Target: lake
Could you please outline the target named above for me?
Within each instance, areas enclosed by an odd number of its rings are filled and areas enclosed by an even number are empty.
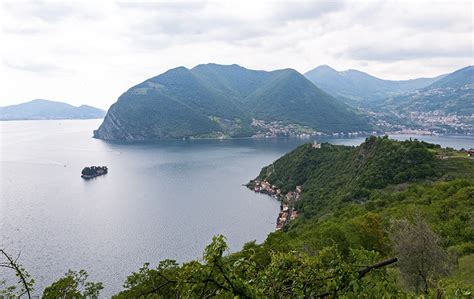
[[[232,251],[239,250],[244,243],[252,240],[263,241],[269,232],[274,230],[280,203],[270,197],[252,192],[242,185],[258,175],[261,168],[308,139],[287,138],[283,139],[185,140],[164,141],[152,144],[130,145],[110,143],[91,138],[92,131],[100,125],[101,120],[23,121],[1,122],[0,144],[0,246],[15,256],[21,251],[20,261],[36,280],[36,294],[64,274],[69,269],[86,269],[93,280],[102,281],[105,287],[101,295],[109,296],[119,291],[126,277],[146,262],[154,264],[167,257],[181,262],[201,257],[204,248],[217,233],[225,235]],[[447,137],[419,136],[422,140],[456,148],[474,147],[474,139],[470,137]],[[82,168],[89,165],[107,165],[109,174],[87,181],[80,178]],[[319,140],[337,144],[356,145],[365,139],[360,138],[323,138]],[[402,135],[393,138],[405,139],[411,136]]]

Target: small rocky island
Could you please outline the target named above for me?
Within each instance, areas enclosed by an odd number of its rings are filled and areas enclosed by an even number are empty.
[[[90,179],[99,176],[107,174],[108,170],[107,166],[89,166],[91,167],[86,167],[82,170],[81,175],[82,178],[85,179]]]

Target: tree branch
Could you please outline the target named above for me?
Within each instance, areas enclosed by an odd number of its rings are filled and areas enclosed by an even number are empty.
[[[30,288],[26,279],[23,272],[20,267],[16,262],[16,260],[14,260],[2,249],[0,249],[0,253],[2,253],[6,258],[11,266],[10,268],[15,270],[18,275],[19,276],[27,294],[28,298],[31,299]]]
[[[394,263],[398,261],[398,258],[394,257],[395,258],[391,258],[367,267],[361,270],[357,271],[358,275],[358,279],[359,279],[363,278],[366,274],[370,272],[371,270],[380,268]],[[315,296],[318,298],[324,298],[332,294],[329,292],[324,292],[317,295]]]
[[[358,270],[359,278],[358,276],[359,280],[361,278],[371,271],[371,270],[380,268],[394,263],[398,261],[398,258],[395,257],[375,264],[367,267],[359,271]]]

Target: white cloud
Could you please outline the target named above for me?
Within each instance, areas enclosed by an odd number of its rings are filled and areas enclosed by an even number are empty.
[[[0,96],[1,106],[38,98],[61,100],[78,105],[84,103],[106,108],[131,86],[174,67],[182,65],[189,67],[208,62],[228,64],[237,63],[249,68],[270,70],[291,67],[303,72],[322,64],[327,64],[341,70],[350,68],[359,69],[383,78],[404,79],[422,76],[435,76],[473,63],[473,5],[469,2],[360,2],[324,1],[302,2],[268,2],[255,0],[250,2],[109,2],[74,2],[68,3],[31,1],[27,2],[3,1],[0,7],[1,31],[1,56],[0,73],[2,85]]]

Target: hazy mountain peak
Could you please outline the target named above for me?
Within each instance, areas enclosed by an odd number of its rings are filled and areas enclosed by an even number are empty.
[[[317,70],[321,71],[324,70],[337,72],[338,71],[328,65],[324,64],[322,65],[320,65],[313,69],[307,72],[309,72]]]
[[[28,102],[10,106],[0,107],[0,120],[19,120],[52,119],[86,119],[101,118],[105,116],[105,111],[88,105],[81,105],[79,108],[66,103],[41,99],[35,99]]]
[[[245,68],[237,64],[227,64],[229,65],[224,64],[210,63],[204,63],[206,64],[201,64],[197,65],[191,69],[197,69],[206,67],[215,68],[227,68],[232,69],[230,68],[239,69],[245,69]]]
[[[304,74],[308,79],[323,90],[336,97],[360,101],[367,101],[380,100],[387,97],[412,91],[429,85],[436,81],[440,77],[398,81],[381,79],[361,71],[353,69],[342,71],[337,71],[327,66],[320,66]]]
[[[273,72],[277,72],[282,74],[293,75],[301,76],[303,75],[299,73],[299,72],[294,69],[290,68],[286,68],[284,69],[280,69]]]
[[[474,84],[474,66],[471,65],[457,70],[441,78],[437,81],[427,87],[427,89],[436,88],[459,88],[469,84]]]

